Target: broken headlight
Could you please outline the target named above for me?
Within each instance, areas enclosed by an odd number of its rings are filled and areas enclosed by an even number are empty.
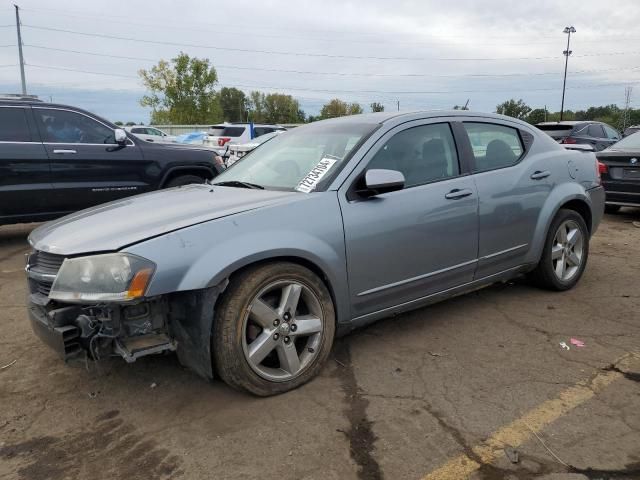
[[[65,259],[57,275],[48,297],[58,301],[75,302],[129,301],[144,296],[148,285],[155,269],[155,263],[140,257],[124,253],[116,253]]]

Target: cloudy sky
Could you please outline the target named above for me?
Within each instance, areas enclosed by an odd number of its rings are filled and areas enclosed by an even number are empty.
[[[624,102],[624,86],[635,86],[634,98],[640,98],[640,0],[540,0],[529,2],[518,0],[431,0],[397,1],[367,0],[263,1],[73,0],[54,2],[39,0],[16,0],[20,6],[28,91],[49,100],[85,107],[112,120],[148,121],[149,112],[137,104],[144,91],[136,71],[183,51],[193,56],[209,58],[217,70],[221,86],[235,86],[245,91],[286,92],[297,98],[307,113],[317,113],[324,102],[336,97],[368,106],[372,101],[383,103],[386,109],[415,109],[448,108],[468,101],[473,110],[494,111],[497,104],[509,98],[522,98],[530,105],[559,111],[566,36],[561,30],[571,24],[578,30],[572,37],[565,107],[573,110],[589,106]],[[20,87],[14,10],[9,1],[0,6],[0,92],[18,92]],[[631,104],[640,108],[640,99]]]

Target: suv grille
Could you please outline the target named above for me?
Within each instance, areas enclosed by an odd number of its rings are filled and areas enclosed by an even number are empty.
[[[35,250],[29,257],[27,269],[27,274],[29,278],[29,283],[31,294],[38,294],[47,297],[51,289],[54,280],[65,258],[63,255],[57,255]]]

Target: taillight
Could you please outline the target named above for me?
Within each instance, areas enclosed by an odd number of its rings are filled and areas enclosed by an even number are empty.
[[[231,138],[227,137],[220,137],[218,140],[218,145],[220,146],[224,146],[225,144],[231,140]]]
[[[596,159],[597,163],[599,175],[600,174],[608,173],[608,169],[607,165],[602,162]]]
[[[571,137],[567,137],[563,139],[561,143],[566,144],[576,144],[577,142],[577,140]]]

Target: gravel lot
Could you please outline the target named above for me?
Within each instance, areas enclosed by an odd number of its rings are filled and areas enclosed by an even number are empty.
[[[181,368],[174,356],[147,357],[129,366],[117,359],[106,363],[64,365],[30,330],[25,309],[24,257],[30,225],[0,227],[0,478],[5,479],[265,479],[422,479],[533,479],[640,479],[640,230],[631,221],[640,221],[640,210],[627,209],[617,216],[607,216],[593,240],[589,266],[577,289],[562,294],[538,290],[520,282],[497,286],[375,324],[338,341],[332,357],[320,377],[300,389],[275,398],[260,399],[233,391],[218,381],[208,383]],[[585,342],[584,348],[570,344],[571,337]]]

